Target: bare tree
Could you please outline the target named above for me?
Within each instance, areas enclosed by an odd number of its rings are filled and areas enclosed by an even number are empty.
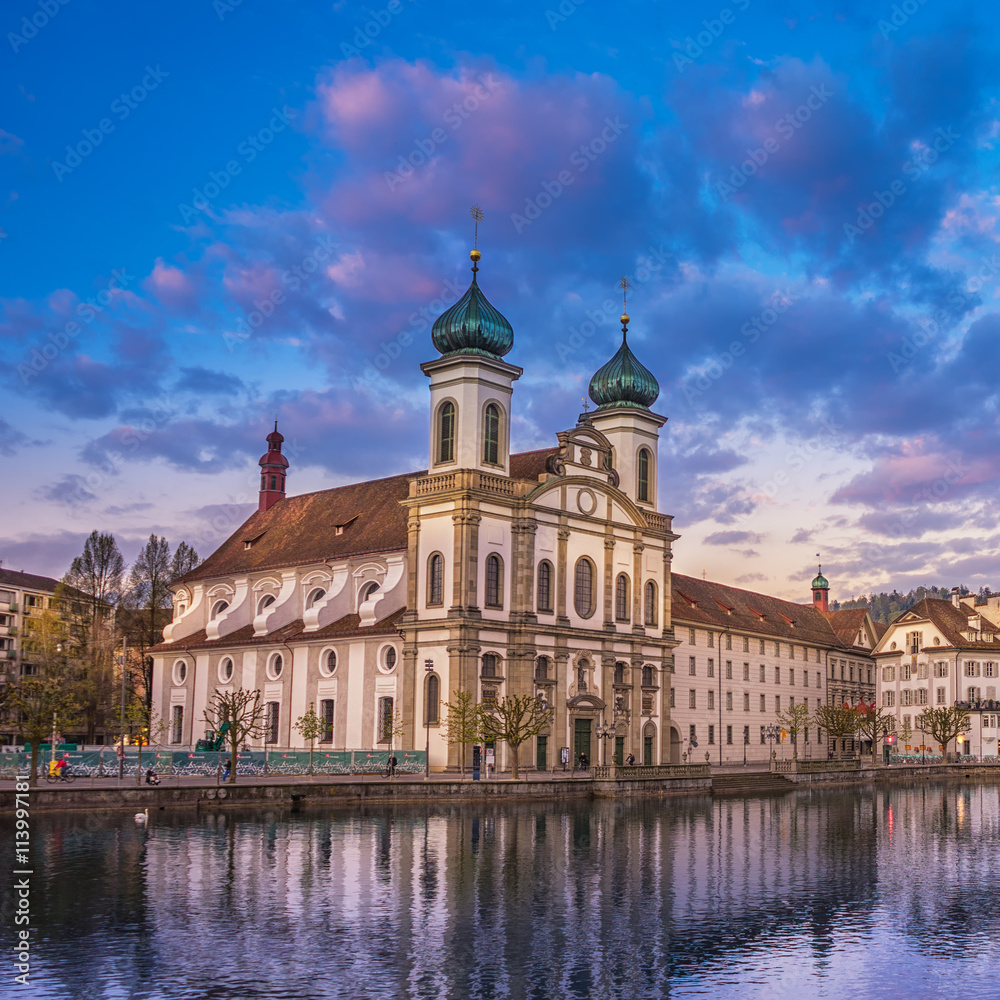
[[[874,703],[868,704],[862,702],[856,709],[858,720],[858,733],[863,739],[868,738],[871,742],[871,750],[873,767],[877,762],[878,745],[885,736],[895,731],[895,716],[886,712],[883,708]]]
[[[953,707],[926,708],[916,719],[918,729],[928,734],[941,746],[943,755],[947,754],[949,742],[954,739],[960,734],[970,731],[970,715],[968,709]]]
[[[776,713],[776,720],[781,728],[790,735],[793,746],[793,759],[798,760],[798,734],[812,723],[807,704],[801,702],[790,707],[785,711]]]
[[[824,705],[817,708],[814,714],[814,720],[818,726],[827,731],[828,737],[832,737],[836,741],[854,737],[858,733],[858,713],[849,705]],[[842,751],[837,743],[837,759],[842,759]]]
[[[125,569],[125,561],[112,534],[95,531],[88,537],[81,555],[74,558],[63,582],[81,592],[89,598],[92,610],[91,617],[94,622],[102,620],[117,604],[122,592]]]
[[[470,692],[456,690],[453,694],[453,701],[445,704],[447,715],[444,722],[444,733],[446,741],[450,744],[459,746],[459,751],[461,774],[464,780],[467,751],[468,745],[478,741],[482,735],[481,707],[476,704],[474,695]]]
[[[497,701],[495,705],[481,708],[482,734],[486,740],[503,740],[511,750],[512,780],[519,780],[519,749],[522,744],[550,726],[554,717],[554,710],[546,707],[538,696],[529,695],[509,695]]]
[[[225,741],[229,744],[231,756],[229,783],[235,783],[239,747],[248,739],[258,738],[263,735],[265,709],[261,691],[239,688],[225,691],[217,690],[204,715],[204,719],[211,729],[225,736]]]
[[[170,570],[172,580],[179,578],[194,569],[200,562],[199,556],[193,547],[188,545],[185,541],[181,541],[178,545],[173,557]]]

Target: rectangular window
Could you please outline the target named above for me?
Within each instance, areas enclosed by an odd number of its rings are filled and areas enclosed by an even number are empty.
[[[746,746],[750,743],[750,726],[743,726],[743,741]]]
[[[696,630],[693,628],[689,628],[689,644],[693,646],[696,644]]]
[[[917,692],[917,699],[916,703],[923,706],[927,705],[927,688],[920,688]]]
[[[743,677],[744,681],[750,681],[750,665],[747,661],[743,665]]]
[[[912,701],[912,695],[913,693],[911,689],[907,688],[908,689],[903,689],[901,693],[902,697],[902,705],[907,706],[911,706],[913,702]]]
[[[694,710],[697,706],[696,700],[697,696],[697,693],[695,689],[689,689],[689,708]]]
[[[377,743],[390,743],[392,738],[393,718],[393,697],[382,697],[378,699],[377,736]],[[484,687],[484,702],[486,692]]]
[[[710,647],[714,647],[714,635],[712,631],[706,631],[706,638],[707,640],[706,645]]]
[[[986,677],[992,678],[996,676],[995,669],[995,664],[992,662],[986,662],[983,666],[983,676]]]
[[[759,668],[759,679],[761,683],[766,683],[766,665],[761,664]]]
[[[765,727],[761,725],[760,730],[760,744],[764,746],[766,742]]]
[[[765,695],[761,693],[759,697],[760,703],[760,712],[766,712],[766,708]]]
[[[894,707],[894,691],[885,691],[883,694],[883,706],[887,708]]]
[[[765,643],[765,639],[759,639],[759,653],[763,655],[766,653]]]
[[[726,691],[726,710],[731,712],[733,709],[733,693],[730,691]]]
[[[971,661],[966,661],[964,665],[965,667],[965,677],[974,677],[979,676],[979,663]]]
[[[775,684],[780,684],[781,680],[781,669],[779,666],[775,666],[774,671],[774,680]]]
[[[794,668],[789,668],[789,685],[794,687],[795,683],[795,673]]]
[[[320,700],[320,716],[323,727],[323,731],[319,741],[322,743],[332,743],[333,735],[334,700]]]
[[[707,691],[708,699],[708,709],[713,711],[714,707],[714,696],[715,692],[712,690]]]
[[[781,645],[779,641],[775,641],[775,656],[780,658],[781,654]]]
[[[733,745],[733,726],[727,724],[726,731],[726,745]]]
[[[183,737],[183,705],[172,705],[171,726],[171,744],[181,744]]]
[[[853,662],[849,664],[849,679],[852,683],[854,680],[854,664]],[[860,674],[859,677],[860,680]]]
[[[732,638],[731,634],[726,634],[726,649],[731,651],[732,647]]]
[[[714,668],[714,658],[709,658],[707,662],[707,677],[715,677]]]
[[[745,713],[750,711],[750,694],[746,691],[743,696],[744,708]]]
[[[689,743],[694,744],[697,742],[696,737],[696,726],[692,723],[689,727]]]
[[[689,656],[689,676],[696,676],[696,658],[693,656]]]
[[[822,677],[821,673],[817,671],[816,674],[816,688],[822,688]]]
[[[911,728],[912,720],[911,715],[905,713],[902,717],[902,724],[904,729],[908,729]]]
[[[726,679],[733,680],[733,666],[731,660],[726,660]]]
[[[971,703],[981,701],[981,689],[977,687],[969,687],[967,690],[967,701]]]
[[[940,687],[936,689],[936,704],[941,705],[945,705],[945,688]]]
[[[883,669],[883,674],[882,678],[883,682],[891,682],[895,680],[895,666],[885,666]]]
[[[675,690],[672,686],[670,689],[670,708],[676,708],[675,699]]]
[[[748,636],[743,636],[743,651],[748,652],[750,651],[750,640]]]
[[[795,648],[794,644],[789,644],[789,659],[795,659]]]
[[[949,665],[946,661],[934,663],[934,677],[945,678],[949,676],[948,671]]]
[[[795,704],[795,700],[794,696],[790,696],[789,699],[789,710],[793,709]]]
[[[713,746],[715,742],[714,735],[715,737],[715,726],[710,724],[708,727],[708,743]]]
[[[781,695],[775,695],[775,702],[774,700],[775,708],[775,713],[780,713],[781,709]]]
[[[279,702],[267,702],[265,708],[266,743],[274,745],[278,744],[279,719]]]

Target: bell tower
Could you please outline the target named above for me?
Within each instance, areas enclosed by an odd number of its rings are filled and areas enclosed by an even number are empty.
[[[811,585],[813,602],[813,606],[823,613],[829,612],[829,581],[822,575],[821,566],[819,563],[817,576],[813,580]]]
[[[261,476],[258,511],[265,511],[285,497],[285,482],[289,462],[281,452],[284,439],[277,429],[277,419],[273,431],[266,437],[268,452],[260,458]]]

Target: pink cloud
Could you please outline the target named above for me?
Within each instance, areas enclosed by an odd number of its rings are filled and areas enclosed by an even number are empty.
[[[144,287],[155,296],[160,302],[169,307],[184,312],[192,312],[197,308],[198,296],[196,284],[192,277],[179,268],[165,263],[162,258],[157,258],[153,270],[143,283]]]

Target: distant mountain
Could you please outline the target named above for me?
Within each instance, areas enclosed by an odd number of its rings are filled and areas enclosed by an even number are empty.
[[[842,602],[831,602],[831,610],[862,608],[868,609],[873,619],[888,624],[905,611],[925,598],[950,599],[951,587],[926,587],[920,586],[903,595],[894,589],[892,593],[883,592]],[[989,587],[981,587],[976,598],[984,601],[993,594]],[[971,592],[966,586],[960,586],[959,591],[962,596],[968,596]]]

